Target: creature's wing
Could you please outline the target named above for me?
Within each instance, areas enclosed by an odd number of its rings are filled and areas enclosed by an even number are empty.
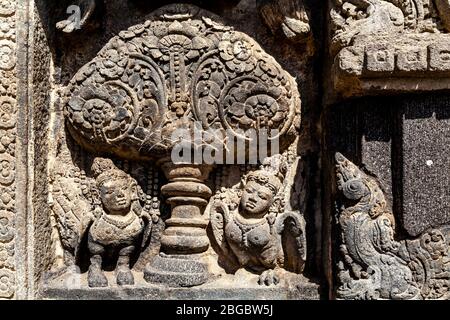
[[[90,204],[84,197],[81,192],[81,188],[75,180],[76,179],[61,177],[53,184],[53,203],[51,207],[55,217],[63,246],[67,249],[75,253],[82,238],[91,221],[89,214],[91,210]]]
[[[307,252],[305,228],[306,223],[302,215],[297,212],[286,212],[278,217],[275,223],[276,229],[281,238],[284,269],[297,273],[301,273],[303,270]]]
[[[224,203],[222,199],[215,199],[212,203],[209,209],[210,217],[210,223],[211,229],[213,236],[212,246],[218,254],[219,258],[218,259],[219,265],[226,270],[231,273],[235,272],[239,269],[240,265],[236,256],[227,242],[225,230],[227,225],[230,221],[231,215],[228,205]]]
[[[210,215],[211,227],[214,239],[218,247],[223,253],[227,253],[228,248],[225,237],[225,226],[228,219],[229,214],[229,210],[227,206],[223,202],[219,200],[214,200],[211,206],[210,211]]]

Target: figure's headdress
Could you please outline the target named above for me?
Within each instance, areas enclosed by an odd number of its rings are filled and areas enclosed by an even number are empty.
[[[117,168],[111,159],[101,158],[95,158],[92,165],[91,169],[96,180],[97,186],[100,187],[107,181],[113,180],[130,179],[129,175],[125,172]]]
[[[258,183],[267,187],[272,190],[273,194],[276,195],[282,187],[285,174],[287,170],[286,163],[281,155],[277,155],[266,159],[259,170],[250,173],[247,177],[247,182],[252,181],[258,182]]]

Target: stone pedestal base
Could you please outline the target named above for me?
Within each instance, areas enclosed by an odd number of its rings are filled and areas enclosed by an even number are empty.
[[[54,279],[45,281],[40,290],[40,298],[45,299],[86,300],[110,299],[125,300],[316,300],[320,299],[319,285],[311,282],[302,276],[295,275],[285,278],[279,285],[267,287],[257,285],[257,275],[238,277],[227,275],[203,285],[191,288],[173,288],[145,283],[142,273],[135,273],[136,285],[132,286],[119,287],[114,282],[114,273],[106,273],[110,283],[109,288],[90,288],[86,285],[87,281],[85,274],[79,276],[79,282],[73,281],[66,274]]]
[[[191,287],[200,285],[206,283],[208,279],[209,273],[206,265],[199,260],[195,260],[190,256],[172,256],[162,254],[156,257],[155,257],[151,264],[147,265],[144,272],[144,277],[147,282],[155,284],[165,284],[170,287]]]

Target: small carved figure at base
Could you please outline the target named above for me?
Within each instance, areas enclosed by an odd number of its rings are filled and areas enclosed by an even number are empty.
[[[95,210],[98,215],[89,230],[88,241],[88,245],[91,256],[91,264],[89,270],[89,286],[107,286],[107,280],[102,271],[102,265],[105,254],[110,252],[114,255],[118,255],[117,263],[115,271],[118,285],[134,285],[134,278],[130,268],[130,256],[134,253],[136,245],[144,229],[145,224],[141,216],[142,210],[138,200],[137,185],[135,181],[127,174],[119,169],[115,168],[111,160],[99,159],[97,158],[94,163],[93,170],[96,175],[96,183],[101,203]]]
[[[239,268],[245,268],[260,275],[259,285],[278,285],[282,273],[286,272],[283,268],[290,262],[295,261],[294,265],[301,265],[300,270],[306,258],[305,224],[302,216],[296,212],[284,212],[284,200],[281,198],[284,194],[283,186],[284,174],[287,170],[281,156],[272,159],[265,164],[261,170],[249,173],[242,190],[228,190],[216,196],[216,200],[212,206],[211,213],[211,222],[215,239],[224,257],[230,257]],[[283,239],[290,239],[284,242],[294,244],[295,252],[292,256],[288,256],[291,251],[283,243]],[[292,225],[297,226],[298,233],[292,233]]]
[[[117,285],[131,285],[135,283],[133,274],[131,270],[131,259],[135,254],[137,248],[141,249],[140,244],[146,243],[150,234],[143,229],[149,231],[153,222],[148,212],[144,209],[139,200],[138,184],[131,176],[116,167],[111,159],[96,158],[93,163],[91,169],[94,181],[89,180],[84,173],[82,175],[74,174],[68,169],[65,174],[61,169],[54,184],[53,194],[55,199],[53,209],[63,247],[66,273],[80,274],[80,251],[87,249],[90,259],[88,274],[88,286],[93,287],[108,287],[108,280],[104,273],[104,266],[110,266],[117,259],[114,269]],[[87,238],[87,248],[82,246],[83,238]],[[77,168],[72,171],[77,172]]]

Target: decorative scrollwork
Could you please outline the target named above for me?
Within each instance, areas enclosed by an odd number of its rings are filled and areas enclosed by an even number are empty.
[[[14,223],[13,218],[14,218],[12,213],[8,211],[0,211],[0,242],[4,243],[9,242],[13,240],[15,232],[14,229]]]
[[[15,48],[15,44],[11,40],[3,39],[4,40],[0,40],[0,69],[3,70],[10,70],[14,68],[16,64]]]
[[[169,151],[173,144],[169,136],[175,129],[192,128],[192,121],[201,121],[205,128],[244,130],[251,128],[279,131],[270,138],[285,134],[299,115],[300,101],[295,81],[273,58],[266,54],[254,40],[244,34],[213,21],[220,19],[195,7],[184,5],[166,7],[154,13],[148,21],[122,32],[110,41],[94,60],[81,69],[69,85],[65,102],[66,115],[72,135],[83,145],[97,151],[113,151],[132,158],[151,157],[155,148]]]
[[[10,16],[14,14],[15,13],[16,5],[16,1],[12,0],[5,0],[0,3],[0,16]]]
[[[8,154],[2,154],[4,155],[0,155],[0,184],[5,185],[9,185],[14,181],[15,177],[15,161],[14,157],[13,157]]]
[[[0,298],[10,298],[14,295],[15,289],[15,276],[13,272],[7,269],[0,269]]]
[[[13,128],[15,126],[16,120],[16,100],[10,97],[1,97],[0,100],[0,128],[5,129]]]

